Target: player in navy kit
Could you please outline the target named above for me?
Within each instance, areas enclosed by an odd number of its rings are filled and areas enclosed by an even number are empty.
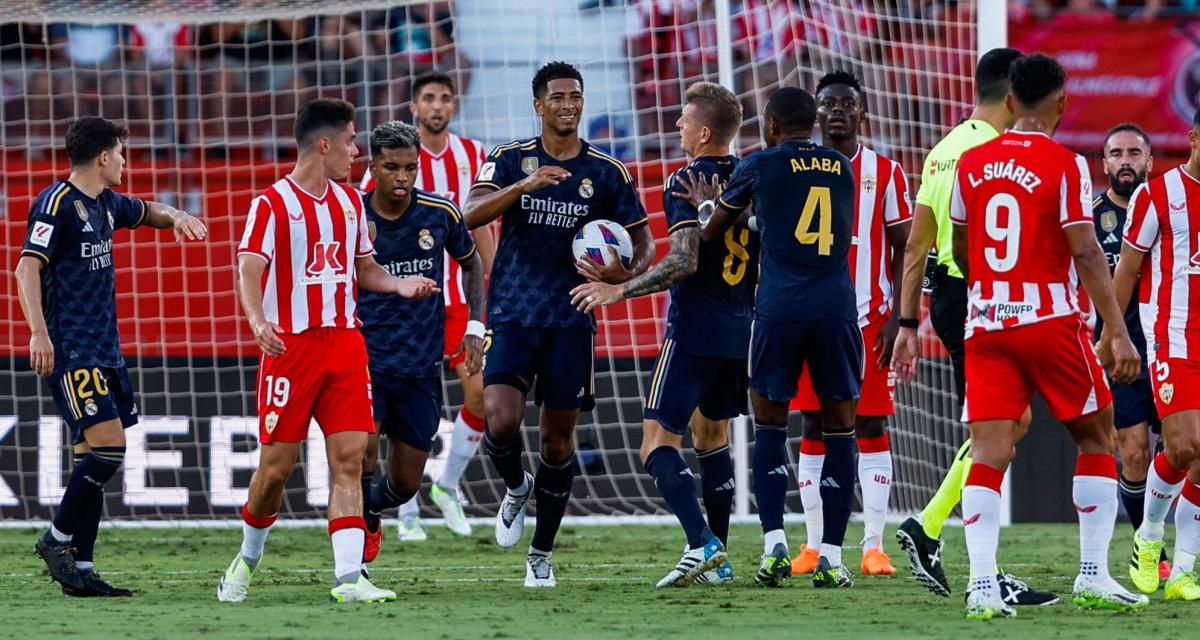
[[[1145,336],[1141,324],[1138,304],[1131,302],[1126,311],[1125,320],[1131,339],[1142,359],[1142,367],[1137,380],[1129,384],[1111,383],[1115,424],[1122,465],[1119,480],[1119,496],[1135,531],[1141,526],[1144,510],[1147,475],[1153,453],[1150,447],[1149,431],[1161,429],[1148,372]],[[1114,127],[1108,132],[1103,149],[1103,162],[1110,186],[1093,201],[1093,219],[1098,240],[1109,262],[1110,271],[1115,270],[1122,248],[1122,234],[1126,222],[1129,197],[1146,179],[1152,168],[1151,144],[1147,134],[1135,124],[1123,123]],[[1160,560],[1160,579],[1165,580],[1170,577],[1170,566],[1164,548]],[[1092,314],[1097,318],[1093,336],[1098,339],[1103,325],[1097,314]]]
[[[772,95],[765,109],[767,149],[741,161],[702,235],[706,242],[721,237],[753,205],[755,227],[761,232],[762,256],[750,352],[750,387],[755,419],[754,477],[757,502],[764,535],[764,554],[755,582],[778,587],[790,576],[790,561],[782,524],[787,483],[786,443],[788,408],[803,368],[808,366],[820,404],[826,446],[823,541],[841,548],[852,504],[855,467],[854,416],[862,380],[863,342],[857,323],[856,296],[849,272],[848,254],[852,237],[856,186],[849,158],[834,150],[810,142],[816,119],[816,104],[812,96],[799,88],[784,88]],[[816,575],[829,576],[828,584],[814,580],[814,586],[843,587],[853,585],[848,570],[822,556]]]
[[[45,379],[60,413],[71,430],[76,462],[49,532],[39,538],[35,549],[67,596],[130,596],[133,592],[108,585],[94,570],[93,551],[104,502],[104,486],[122,464],[126,445],[123,430],[137,423],[137,405],[120,347],[116,315],[115,276],[112,254],[114,230],[145,225],[158,229],[173,228],[177,239],[201,240],[207,233],[201,221],[168,205],[127,197],[110,190],[122,183],[124,142],[129,132],[123,127],[98,117],[85,117],[74,122],[66,134],[66,150],[71,163],[71,175],[42,191],[31,206],[27,232],[16,271],[21,306],[32,333],[30,345],[31,367]]]
[[[367,348],[377,433],[372,435],[364,462],[363,500],[367,531],[363,562],[372,562],[379,552],[382,530],[380,518],[383,511],[402,505],[416,494],[442,417],[442,391],[441,368],[444,350],[445,306],[440,296],[413,300],[364,290],[359,293],[358,311]],[[370,168],[375,188],[363,196],[369,232],[375,249],[375,261],[397,277],[424,276],[435,282],[443,282],[444,251],[461,265],[470,318],[464,344],[468,373],[473,376],[481,368],[483,329],[483,267],[474,242],[453,202],[415,189],[420,145],[419,131],[411,125],[394,121],[377,126],[370,135]],[[389,436],[388,474],[372,487],[369,480],[378,462],[379,432]]]
[[[538,494],[538,519],[527,562],[526,587],[550,587],[556,585],[549,556],[569,498],[574,474],[573,432],[580,411],[593,408],[594,321],[571,305],[570,290],[587,278],[619,284],[647,270],[654,257],[653,240],[631,176],[622,164],[579,138],[578,129],[584,104],[582,75],[569,64],[554,61],[542,67],[533,77],[533,106],[543,123],[541,136],[497,147],[485,160],[465,208],[468,227],[477,228],[501,218],[501,234],[489,285],[487,318],[490,328],[484,368],[486,427],[483,444],[508,489],[496,521],[496,540],[501,547],[515,546],[523,531],[525,511],[533,490]],[[628,269],[616,259],[604,267],[574,262],[571,250],[572,238],[585,223],[607,218],[631,230],[635,255]],[[532,388],[542,409],[539,434],[541,460],[536,480],[523,470],[520,430],[525,415],[525,396]]]
[[[758,266],[758,237],[745,228],[729,229],[718,240],[700,243],[702,221],[698,218],[697,201],[690,201],[698,181],[707,185],[727,183],[738,161],[728,154],[729,144],[741,124],[741,105],[729,90],[708,81],[689,86],[683,111],[678,121],[682,148],[694,161],[669,177],[663,195],[671,252],[649,271],[620,285],[592,281],[574,288],[572,300],[582,311],[671,288],[671,299],[664,342],[645,399],[641,460],[684,529],[688,542],[682,560],[658,583],[658,587],[687,587],[693,582],[731,582],[732,569],[725,557],[733,495],[733,468],[728,445],[728,420],[745,412],[747,385],[746,359]],[[693,478],[679,450],[690,426],[700,467],[707,521],[700,509]]]

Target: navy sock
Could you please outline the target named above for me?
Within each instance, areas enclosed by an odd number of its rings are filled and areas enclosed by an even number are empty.
[[[645,464],[646,470],[654,478],[655,483],[670,509],[678,519],[685,533],[689,549],[700,548],[714,535],[706,524],[699,502],[694,480],[689,468],[676,448],[669,446],[661,446],[649,454]]]
[[[101,490],[99,498],[86,504],[85,509],[80,518],[71,544],[75,550],[75,558],[77,562],[92,562],[94,558],[94,548],[98,533],[99,523],[102,517],[104,502],[103,490]],[[88,454],[76,452],[73,457],[73,464],[78,466]]]
[[[482,441],[482,447],[492,461],[508,489],[513,490],[518,488],[524,483],[525,473],[523,465],[523,457],[524,443],[520,433],[509,442],[499,443],[494,437],[486,425]]]
[[[730,518],[733,506],[735,489],[733,463],[728,445],[716,449],[696,452],[699,460],[703,500],[709,526],[714,534],[727,546]]]
[[[753,461],[754,492],[763,533],[783,529],[784,503],[788,480],[788,470],[786,444],[787,430],[785,425],[767,425],[755,422],[755,447]]]
[[[1119,479],[1119,497],[1135,532],[1143,522],[1146,485],[1146,480],[1136,483],[1128,480],[1122,475]]]
[[[401,492],[391,484],[389,476],[385,475],[379,482],[372,486],[364,513],[373,515],[377,520],[385,510],[395,508],[407,502],[414,495]]]
[[[843,544],[854,497],[854,485],[856,465],[854,435],[852,431],[836,433],[824,433],[826,453],[819,491],[823,502],[824,528],[822,543],[841,547]]]
[[[374,471],[367,471],[363,470],[360,480],[361,486],[364,518],[368,532],[377,530],[380,524],[380,514],[372,514],[369,509],[370,496],[373,488],[372,484],[374,475]]]
[[[103,505],[103,487],[113,476],[122,464],[125,451],[124,445],[117,447],[96,447],[74,466],[58,510],[53,519],[54,528],[65,534],[73,535],[78,531],[90,536],[93,545]]]
[[[542,458],[534,480],[534,491],[536,496],[537,520],[531,545],[532,549],[548,553],[553,551],[554,543],[569,501],[574,477],[575,455],[573,451],[564,461],[553,465]]]

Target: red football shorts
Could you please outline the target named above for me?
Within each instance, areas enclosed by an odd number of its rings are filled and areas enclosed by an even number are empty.
[[[1170,358],[1153,360],[1149,365],[1150,374],[1158,416],[1162,419],[1172,414],[1189,410],[1200,410],[1200,363],[1188,359]],[[1162,349],[1159,354],[1163,354],[1167,349]]]
[[[357,329],[321,327],[307,330],[300,334],[279,334],[287,349],[280,357],[263,356],[260,363],[257,391],[260,443],[299,442],[306,440],[310,422],[315,419],[325,436],[344,431],[374,432],[370,383],[364,338]]]
[[[1003,330],[977,333],[965,341],[966,398],[963,419],[968,422],[992,420],[1019,420],[1029,405],[1035,391],[1042,396],[1055,418],[1067,424],[1111,405],[1111,393],[1092,345],[1090,332],[1081,316],[1068,316]]]
[[[463,342],[469,317],[466,305],[455,304],[446,307],[445,312],[444,356],[449,359],[449,366],[452,370],[467,360],[465,351],[456,355],[455,354]]]
[[[888,318],[883,317],[862,328],[865,355],[864,374],[860,398],[857,407],[857,414],[862,416],[877,417],[892,416],[894,411],[895,376],[889,366],[879,367],[876,363],[877,355],[872,349]],[[818,398],[813,389],[809,368],[805,367],[800,378],[796,395],[790,403],[790,411],[819,411],[820,407]]]

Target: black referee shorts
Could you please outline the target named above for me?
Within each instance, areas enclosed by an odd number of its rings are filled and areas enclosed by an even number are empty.
[[[966,284],[963,278],[951,276],[944,265],[938,265],[933,276],[930,310],[930,320],[935,331],[951,358],[955,387],[957,408],[960,416],[965,396],[964,341],[968,302]]]

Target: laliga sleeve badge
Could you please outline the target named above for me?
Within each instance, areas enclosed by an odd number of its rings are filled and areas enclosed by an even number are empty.
[[[420,248],[427,251],[433,249],[435,241],[429,229],[422,228],[419,233],[418,244]]]
[[[279,416],[276,412],[272,411],[264,417],[264,425],[267,433],[269,434],[273,432],[277,425],[279,420]]]
[[[594,195],[594,189],[590,178],[584,178],[578,190],[579,195],[585,199],[590,198]]]
[[[1174,393],[1174,387],[1173,383],[1162,383],[1159,388],[1159,394],[1160,398],[1164,404],[1169,404],[1172,402]]]
[[[89,398],[85,401],[84,412],[89,416],[95,416],[99,412],[99,408],[95,401]]]
[[[521,169],[525,174],[530,175],[536,172],[539,166],[538,158],[535,156],[530,156],[522,159],[521,164]]]

